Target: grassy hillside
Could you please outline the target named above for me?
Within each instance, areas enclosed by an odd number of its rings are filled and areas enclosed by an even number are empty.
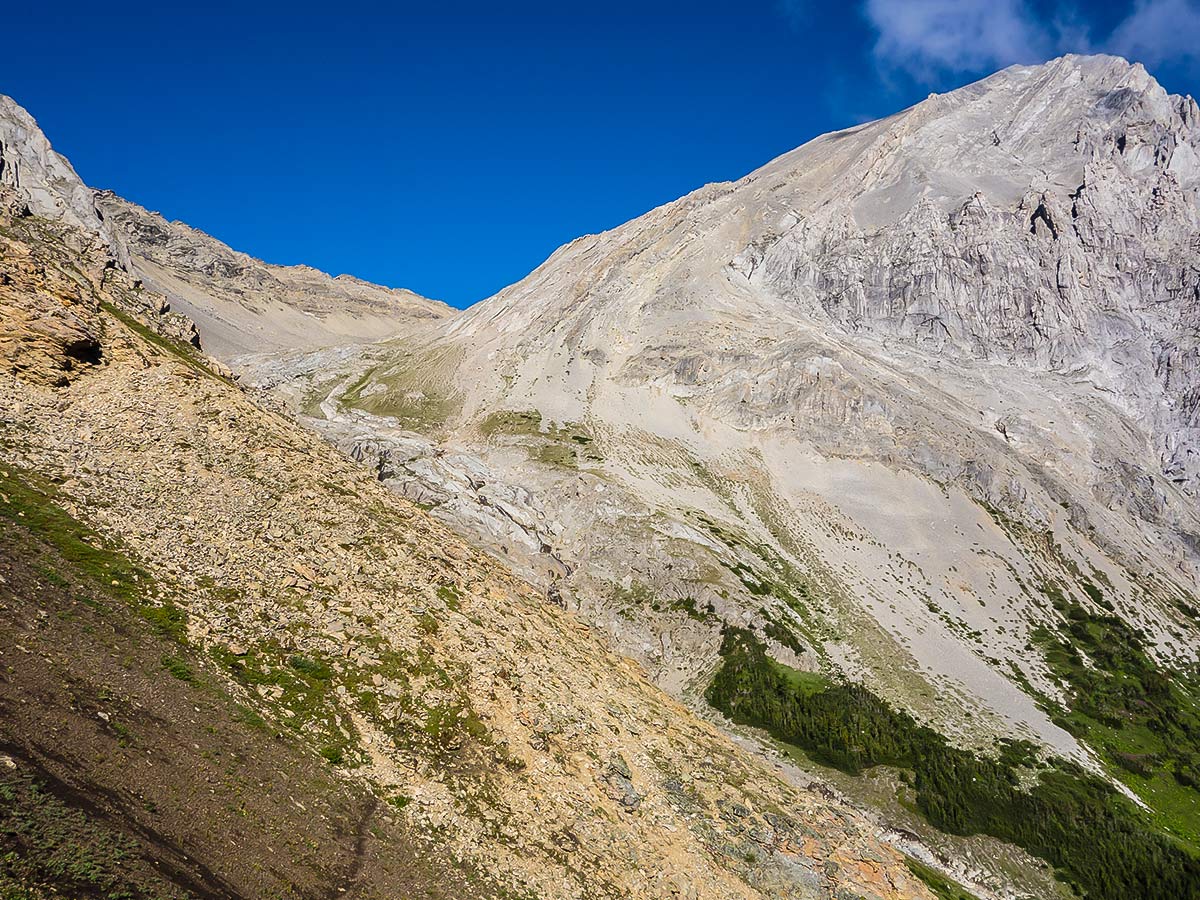
[[[344,779],[303,740],[280,726],[267,707],[233,697],[213,663],[186,639],[186,618],[171,587],[158,582],[123,549],[106,541],[59,505],[52,485],[27,472],[0,463],[0,825],[0,895],[8,900],[38,900],[55,897],[161,900],[168,898],[325,898],[352,886],[361,897],[499,897],[475,874],[462,871],[408,831],[372,791]]]

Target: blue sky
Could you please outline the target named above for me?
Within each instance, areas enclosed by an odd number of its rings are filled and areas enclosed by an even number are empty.
[[[27,107],[85,180],[204,230],[270,263],[304,263],[414,290],[463,307],[524,276],[559,245],[581,234],[610,228],[710,181],[735,179],[820,133],[883,115],[1014,62],[1035,62],[1069,51],[1113,51],[1142,60],[1172,92],[1196,93],[1200,80],[1200,0],[1133,0],[1121,3],[1054,4],[1020,0],[789,0],[568,3],[305,3],[286,4],[28,3],[6,10],[0,89]]]

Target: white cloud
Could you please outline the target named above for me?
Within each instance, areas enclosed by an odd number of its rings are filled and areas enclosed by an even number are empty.
[[[878,34],[873,53],[881,70],[901,70],[920,80],[936,81],[938,75],[987,72],[1015,63],[1039,62],[1063,52],[1112,52],[1154,66],[1169,62],[1200,68],[1200,0],[1134,0],[1128,14],[1111,32],[1097,34],[1087,15],[1087,7],[1067,0],[1043,20],[1030,5],[1030,0],[865,0],[863,10],[868,22]]]
[[[1200,62],[1200,4],[1192,0],[1137,0],[1131,13],[1113,32],[1106,44],[1112,52],[1153,66],[1168,61],[1185,61],[1195,64]]]
[[[1014,63],[1044,60],[1058,43],[1022,0],[867,0],[864,11],[869,22],[879,34],[874,50],[877,61],[885,68],[902,69],[917,77],[928,77],[943,73],[971,72],[995,69]]]

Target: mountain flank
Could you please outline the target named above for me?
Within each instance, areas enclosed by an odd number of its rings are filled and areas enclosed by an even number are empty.
[[[192,319],[204,336],[205,351],[229,362],[243,355],[288,349],[309,348],[385,338],[451,314],[450,307],[404,290],[383,288],[346,275],[332,277],[306,266],[277,266],[265,264],[179,222],[171,222],[109,192],[97,193],[95,208],[117,237],[120,254],[129,260],[129,271],[167,299],[174,310]]]
[[[23,199],[7,194],[0,228],[6,376],[0,389],[0,535],[6,547],[0,572],[3,841],[0,883],[11,896],[260,897],[408,896],[885,897],[930,896],[867,816],[844,801],[787,780],[648,682],[638,665],[614,655],[592,631],[314,435],[257,405],[190,344],[159,335],[140,310],[147,289],[70,223],[31,215]]]

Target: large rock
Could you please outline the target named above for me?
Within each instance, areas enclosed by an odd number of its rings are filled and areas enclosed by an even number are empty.
[[[122,265],[129,264],[123,246],[96,207],[92,189],[84,184],[68,160],[55,151],[31,115],[10,97],[0,94],[0,187],[10,188],[21,199],[33,215],[88,233],[96,233]]]

